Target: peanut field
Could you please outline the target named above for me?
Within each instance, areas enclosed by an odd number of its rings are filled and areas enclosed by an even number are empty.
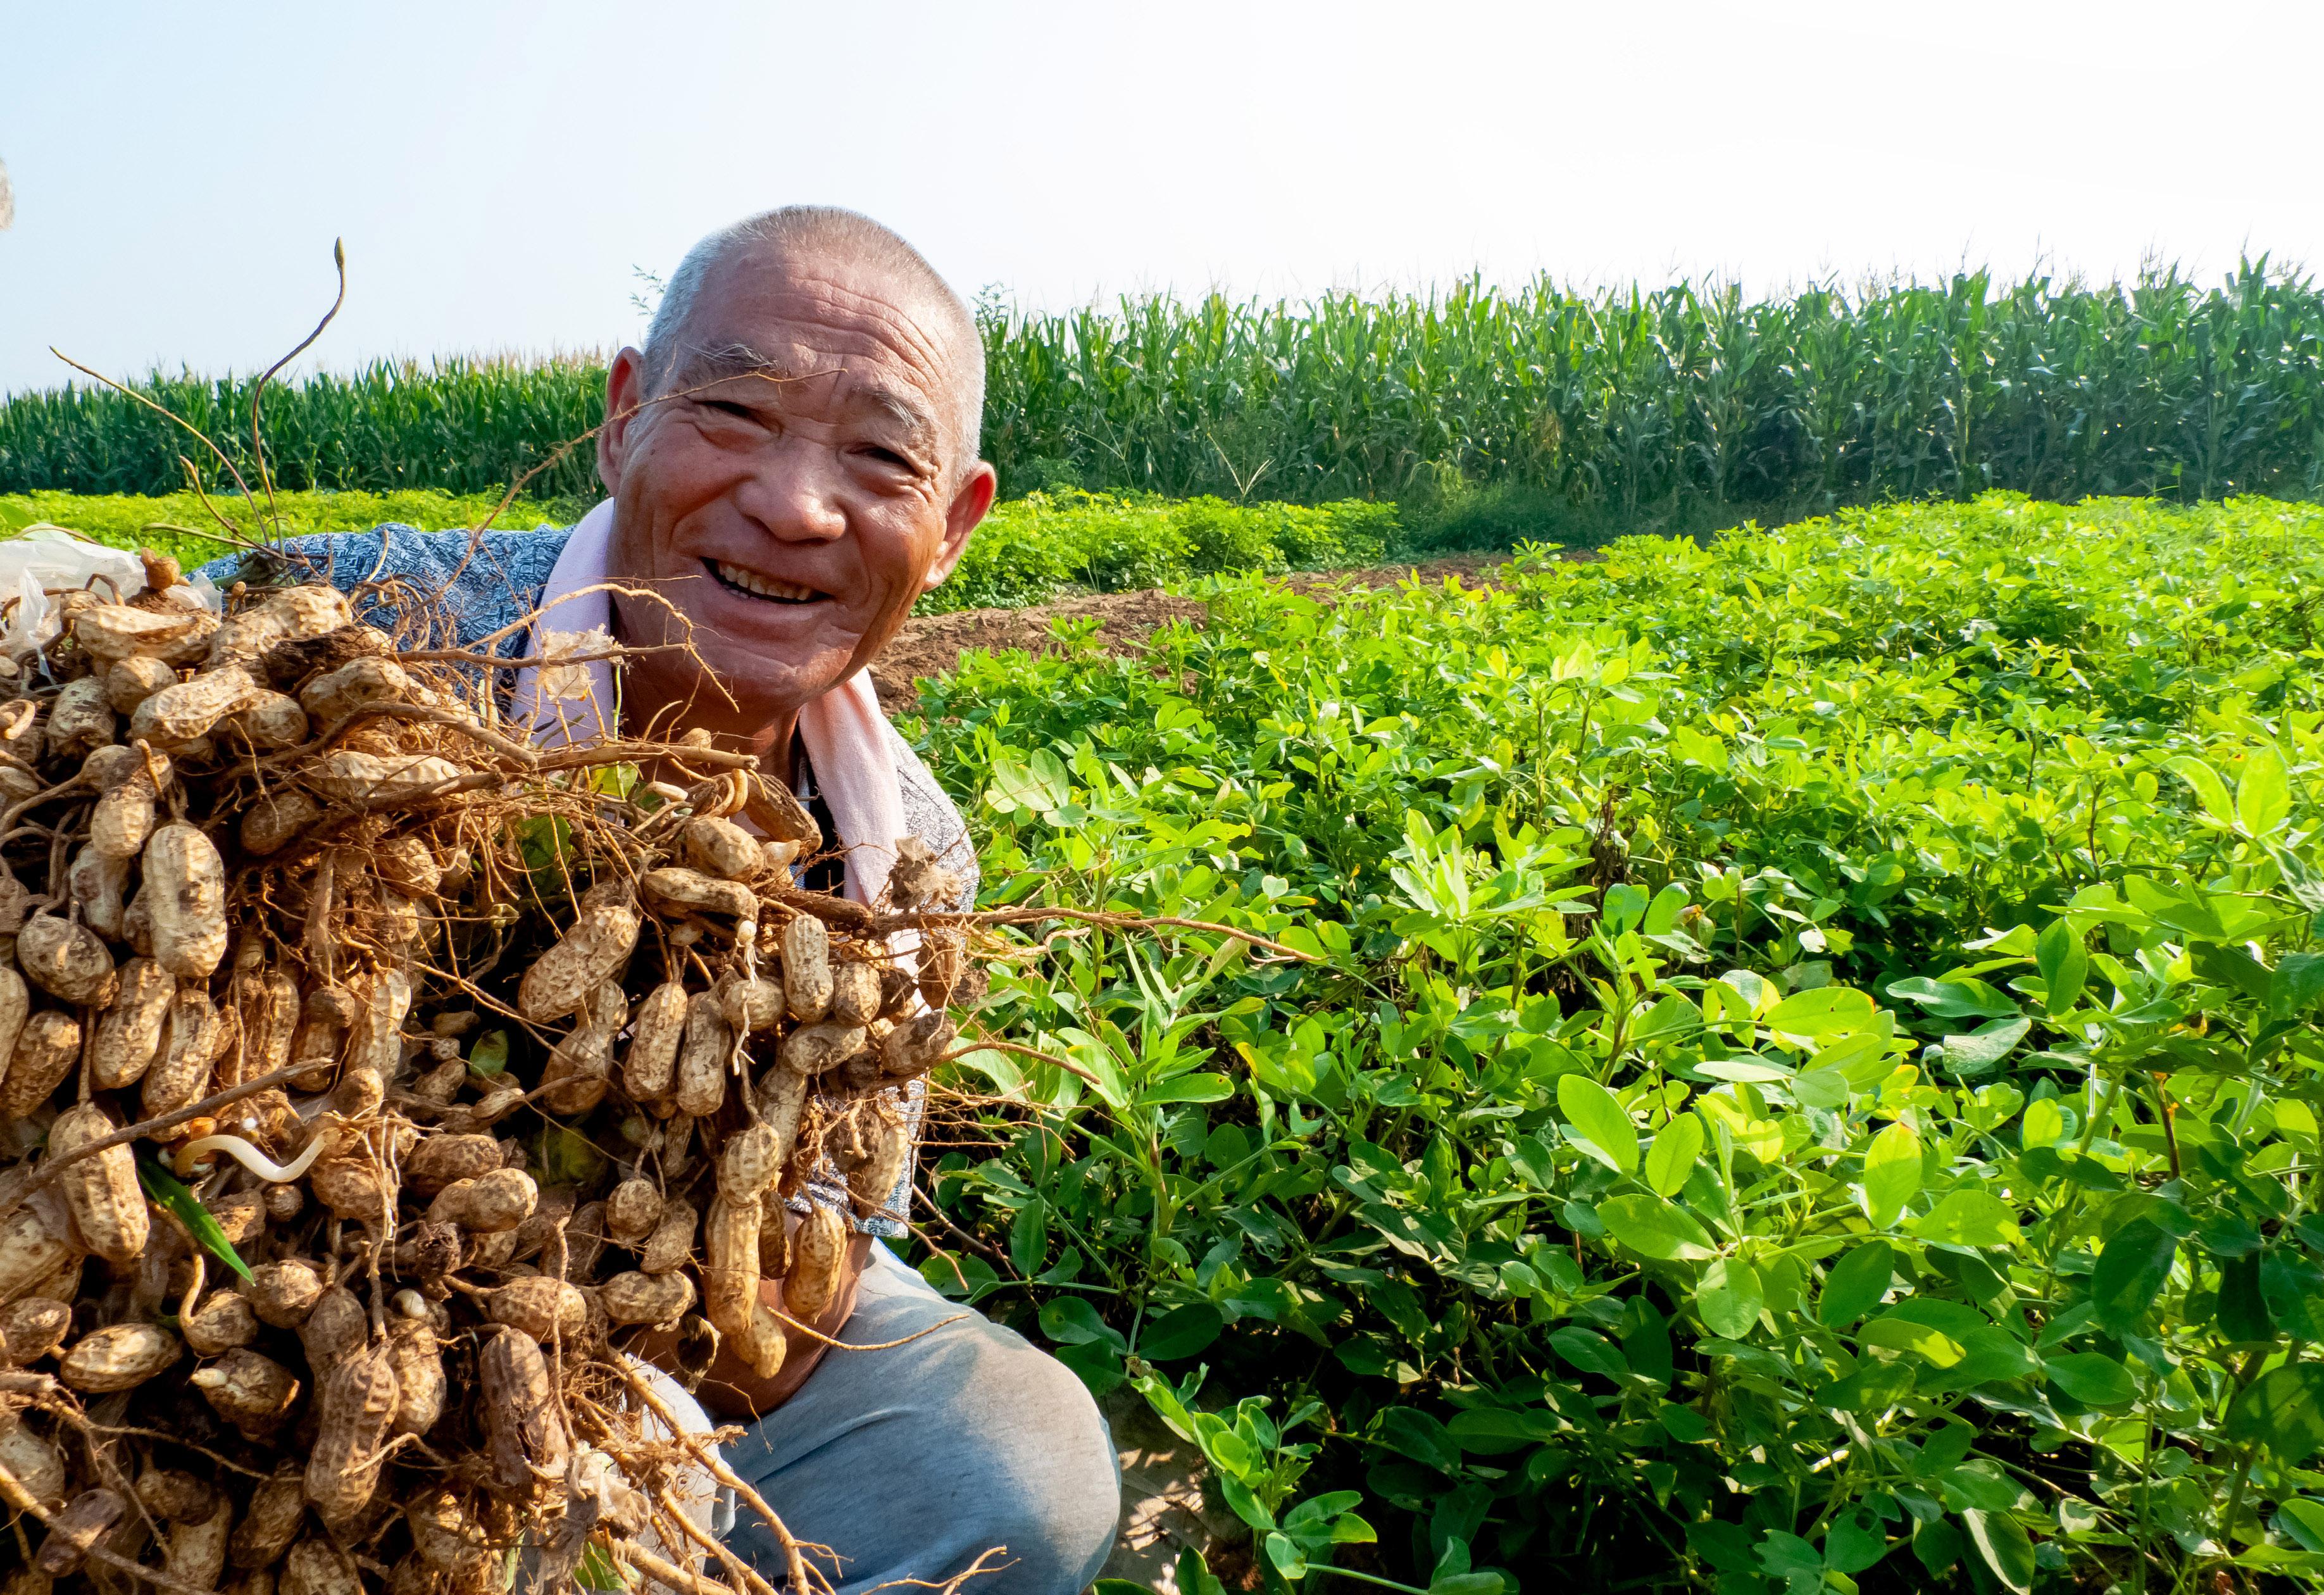
[[[1201,1448],[1271,1588],[1386,1581],[1453,1595],[1499,1587],[1781,1590],[2311,1588],[2324,1581],[2324,1234],[2314,1176],[2324,1057],[2318,636],[2324,512],[2256,499],[2182,512],[2126,500],[2061,506],[1995,495],[1689,542],[1632,539],[1587,564],[1522,557],[1487,590],[1405,585],[1305,598],[1250,579],[1212,585],[1209,624],[1161,632],[1141,657],[979,658],[923,691],[921,737],[981,832],[990,897],[1230,920],[1311,952],[1314,963],[1069,939],[986,998],[988,1021],[1075,1067],[995,1052],[965,1061],[993,1101],[931,1166],[930,1280],[1046,1337],[1098,1390],[1126,1383]]]

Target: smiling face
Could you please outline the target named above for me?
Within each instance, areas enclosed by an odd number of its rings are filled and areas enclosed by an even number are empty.
[[[950,573],[993,497],[991,467],[962,458],[962,372],[982,351],[965,347],[935,296],[890,270],[837,259],[786,259],[763,248],[738,250],[709,272],[683,319],[677,355],[650,388],[641,356],[624,349],[608,378],[608,423],[599,436],[599,470],[616,503],[610,576],[653,595],[615,595],[615,623],[624,644],[646,648],[689,640],[701,662],[676,650],[631,659],[623,676],[624,716],[634,729],[696,727],[763,750],[788,741],[798,709],[866,665],[900,628],[915,599]]]

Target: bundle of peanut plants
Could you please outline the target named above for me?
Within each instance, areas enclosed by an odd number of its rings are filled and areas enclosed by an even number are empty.
[[[698,1380],[722,1347],[771,1378],[785,1360],[786,1325],[759,1288],[776,1276],[791,1321],[811,1323],[833,1296],[853,1206],[867,1213],[890,1197],[910,1154],[907,1099],[955,1037],[946,1004],[975,974],[955,880],[908,838],[875,905],[798,888],[794,867],[826,844],[789,789],[701,737],[538,750],[500,720],[503,659],[429,642],[429,595],[309,585],[232,592],[217,613],[157,555],[141,591],[58,590],[10,601],[0,761],[0,1491],[14,1520],[0,1544],[16,1595],[84,1578],[105,1589],[295,1595],[500,1590],[520,1564],[545,1588],[577,1570],[604,1587],[622,1570],[673,1590],[768,1595],[770,1582],[719,1547],[688,1507],[713,1483],[734,1491],[786,1547],[791,1590],[826,1588],[808,1552],[674,1412],[673,1389],[631,1354],[655,1335],[681,1379]],[[357,616],[410,616],[394,635]]]

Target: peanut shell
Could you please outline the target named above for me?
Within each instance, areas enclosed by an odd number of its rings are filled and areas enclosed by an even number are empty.
[[[881,980],[879,969],[871,963],[851,962],[840,963],[834,972],[832,1000],[828,1018],[841,1025],[867,1026],[879,1014],[881,1002]]]
[[[180,1318],[180,1331],[189,1346],[200,1357],[215,1357],[229,1350],[252,1344],[260,1332],[259,1320],[248,1299],[228,1289],[213,1291],[191,1313]]]
[[[287,1468],[256,1484],[241,1522],[235,1527],[229,1540],[229,1562],[235,1568],[254,1571],[273,1567],[294,1539],[304,1519],[306,1505],[300,1471]]]
[[[171,973],[186,979],[208,979],[222,961],[228,940],[224,902],[226,885],[223,861],[208,837],[189,823],[173,822],[157,828],[143,850],[142,898],[151,915],[155,961]]]
[[[234,1517],[232,1500],[219,1495],[208,1517],[198,1524],[174,1523],[168,1534],[163,1572],[182,1584],[196,1590],[214,1590],[225,1569]]]
[[[561,1480],[571,1451],[551,1388],[548,1367],[538,1342],[520,1330],[501,1326],[487,1336],[478,1358],[487,1446],[494,1482],[510,1490],[530,1486],[539,1479]]]
[[[406,1161],[402,1174],[405,1186],[420,1195],[431,1197],[458,1179],[478,1177],[503,1166],[503,1148],[492,1136],[470,1134],[438,1134],[420,1140]]]
[[[668,982],[657,986],[639,1005],[622,1068],[623,1089],[639,1102],[650,1102],[669,1096],[674,1088],[677,1060],[685,1030],[688,997],[681,982]]]
[[[493,1291],[484,1302],[489,1321],[519,1329],[540,1342],[561,1339],[568,1343],[582,1333],[588,1321],[588,1300],[577,1287],[562,1280],[542,1276],[516,1279]]]
[[[834,977],[830,961],[828,931],[820,920],[805,914],[796,916],[783,927],[781,957],[783,980],[789,1017],[807,1024],[822,1019],[829,1010],[834,994]]]
[[[641,924],[629,884],[614,881],[594,886],[582,895],[575,925],[528,970],[520,982],[517,1007],[525,1019],[539,1022],[566,1018],[580,1010],[598,987],[616,978],[628,963]]]
[[[350,1522],[368,1505],[377,1485],[401,1390],[390,1358],[384,1348],[355,1350],[318,1382],[319,1426],[305,1472],[305,1493],[327,1525]]]
[[[55,1444],[24,1424],[18,1412],[0,1412],[0,1468],[14,1478],[31,1499],[53,1511],[62,1506],[70,1483],[64,1461]]]
[[[447,1396],[447,1381],[436,1329],[429,1318],[398,1314],[390,1318],[388,1353],[401,1391],[393,1427],[398,1434],[426,1434],[442,1416]]]
[[[138,1182],[134,1156],[126,1143],[82,1157],[64,1166],[60,1180],[80,1234],[94,1252],[117,1266],[131,1264],[144,1253],[150,1232],[146,1199]],[[60,1158],[122,1128],[104,1107],[89,1102],[61,1113],[50,1130],[51,1157]]]
[[[177,1362],[185,1350],[177,1336],[152,1323],[125,1323],[97,1329],[73,1344],[60,1360],[60,1377],[67,1386],[89,1394],[134,1388]]]
[[[206,736],[222,719],[254,702],[262,688],[244,669],[228,665],[160,690],[143,699],[129,720],[128,739],[144,740],[161,750],[178,750]]]
[[[242,1286],[260,1321],[278,1329],[295,1329],[303,1323],[322,1295],[326,1282],[314,1263],[295,1258],[257,1266]]]
[[[21,1367],[51,1353],[61,1344],[71,1326],[71,1309],[68,1302],[34,1295],[0,1308],[0,1360],[13,1367]]]
[[[598,1297],[609,1320],[617,1324],[664,1324],[673,1323],[693,1306],[696,1296],[691,1279],[678,1271],[651,1276],[641,1271],[629,1271],[615,1276],[598,1287]]]
[[[132,958],[120,968],[120,988],[112,1005],[100,1016],[90,1046],[91,1083],[99,1090],[116,1090],[140,1082],[160,1054],[178,981],[149,958]]]
[[[21,1029],[5,1076],[0,1078],[0,1120],[27,1117],[43,1104],[73,1069],[80,1048],[81,1027],[71,1016],[53,1010],[43,1010],[31,1014]],[[0,1278],[5,1278],[5,1269],[0,1268]]]
[[[742,881],[757,873],[765,864],[760,842],[749,832],[729,819],[700,816],[687,821],[680,829],[679,839],[688,864],[697,871],[722,879]]]
[[[73,1006],[100,1006],[109,1000],[115,986],[114,961],[101,938],[85,926],[43,911],[28,919],[17,936],[16,963],[32,983]]]
[[[692,1205],[682,1199],[668,1200],[654,1229],[640,1249],[639,1270],[650,1274],[666,1274],[686,1264],[692,1257],[697,1214]]]
[[[606,1238],[622,1245],[633,1245],[650,1233],[662,1214],[663,1196],[652,1182],[634,1176],[619,1184],[604,1202],[604,1224]]]
[[[721,1011],[717,997],[705,991],[688,998],[686,1028],[676,1072],[675,1096],[678,1111],[703,1119],[715,1113],[724,1101],[734,1048],[734,1037]]]
[[[783,1282],[784,1306],[788,1314],[804,1323],[813,1323],[829,1305],[835,1294],[847,1248],[847,1231],[838,1211],[816,1203],[800,1222],[793,1237],[791,1267]]]
[[[304,792],[294,789],[281,789],[259,798],[244,814],[239,824],[238,835],[242,847],[252,854],[263,855],[278,851],[320,819],[323,811],[320,805]]]

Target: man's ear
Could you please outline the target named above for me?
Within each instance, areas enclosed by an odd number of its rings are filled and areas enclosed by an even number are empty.
[[[640,418],[646,395],[641,355],[634,347],[623,347],[616,356],[608,373],[604,423],[596,436],[597,469],[608,496],[617,497],[623,467],[629,454],[632,427]]]
[[[932,590],[947,579],[964,555],[972,533],[990,511],[997,491],[997,471],[987,462],[979,460],[964,477],[947,509],[944,540],[923,581],[923,591]]]

